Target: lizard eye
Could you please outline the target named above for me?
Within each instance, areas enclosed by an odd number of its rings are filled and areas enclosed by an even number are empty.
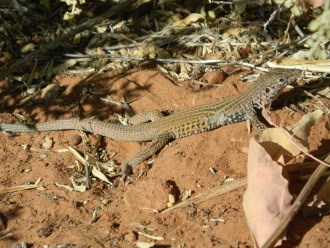
[[[270,92],[270,88],[267,87],[265,90],[266,93],[269,93]]]
[[[278,78],[279,83],[280,82],[284,82],[284,78]]]

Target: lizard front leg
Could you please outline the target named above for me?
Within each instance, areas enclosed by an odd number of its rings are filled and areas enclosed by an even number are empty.
[[[266,129],[267,127],[259,118],[256,114],[252,114],[254,115],[251,115],[249,119],[254,127],[260,132]]]
[[[257,115],[256,111],[252,108],[246,110],[245,117],[245,119],[250,121],[253,127],[254,127],[260,132],[267,128],[267,125],[261,121]]]

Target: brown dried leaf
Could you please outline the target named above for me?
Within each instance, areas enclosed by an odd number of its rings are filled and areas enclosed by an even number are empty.
[[[153,242],[142,242],[138,241],[137,243],[136,241],[136,246],[139,248],[149,248],[154,247],[155,243]]]
[[[193,13],[189,15],[185,18],[174,23],[173,26],[176,27],[185,27],[192,24],[205,19],[206,18],[202,15],[197,13]]]
[[[112,184],[104,174],[94,166],[93,165],[92,171],[93,177],[94,175],[97,179],[98,178],[103,181],[111,185],[112,185]]]
[[[330,99],[330,87],[326,87],[326,88],[317,92],[318,94],[328,99]]]
[[[279,162],[285,165],[286,159],[287,161],[286,157],[290,157],[299,155],[301,151],[296,147],[284,133],[285,130],[283,130],[279,128],[269,128],[265,130],[260,134],[255,137],[256,139],[260,144],[274,160]],[[301,147],[306,151],[307,151],[307,147]],[[296,139],[295,142],[300,143]]]
[[[273,161],[271,157],[267,153],[264,148],[253,139],[250,140],[248,159],[248,165],[247,188],[243,200],[243,207],[249,228],[255,240],[260,247],[267,241],[270,236],[277,228],[281,221],[287,214],[291,206],[292,197],[288,189],[288,182],[282,175],[282,166]]]
[[[293,125],[288,127],[287,129],[294,137],[300,141],[300,143],[306,147],[308,147],[307,140],[308,137],[310,133],[312,127],[319,118],[323,115],[323,111],[319,110],[314,111],[314,112],[304,115],[301,120],[297,123]]]
[[[322,110],[317,110],[313,112],[305,115],[304,115],[300,121],[294,125],[287,128],[293,137],[291,137],[295,143],[299,145],[300,149],[296,146],[293,143],[290,139],[285,133],[286,131],[279,128],[271,128],[267,129],[262,133],[256,136],[256,140],[265,148],[267,152],[274,160],[285,164],[287,156],[295,156],[299,155],[301,151],[300,148],[306,152],[308,151],[308,146],[307,139],[311,131],[311,127],[315,124],[316,120],[320,118],[323,114]]]

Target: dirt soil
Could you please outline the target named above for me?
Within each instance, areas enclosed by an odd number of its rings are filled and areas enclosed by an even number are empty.
[[[0,230],[8,230],[13,234],[11,238],[0,240],[0,247],[7,247],[24,242],[30,247],[56,246],[65,244],[69,247],[135,247],[135,241],[155,242],[156,247],[253,247],[242,209],[242,202],[244,187],[221,196],[216,197],[198,204],[185,206],[166,213],[160,213],[156,211],[165,208],[168,201],[168,195],[171,191],[179,200],[188,190],[194,195],[223,184],[227,178],[237,179],[246,176],[247,153],[249,140],[257,131],[253,129],[249,135],[245,121],[222,127],[212,131],[173,141],[148,162],[144,162],[135,168],[128,185],[124,185],[120,179],[115,179],[112,186],[100,180],[94,180],[91,189],[81,193],[57,187],[55,183],[72,186],[70,179],[77,171],[74,155],[66,150],[69,145],[80,133],[76,131],[56,131],[45,133],[0,134],[0,189],[35,182],[40,178],[43,190],[26,190],[8,194],[0,194],[0,211],[2,215],[0,223]],[[243,92],[251,84],[238,81],[239,74],[227,78],[221,87],[202,87],[192,82],[178,82],[167,77],[156,71],[147,68],[129,71],[124,73],[114,72],[86,77],[62,75],[55,79],[63,91],[56,100],[32,105],[25,104],[21,107],[14,107],[23,97],[18,94],[9,93],[8,84],[2,81],[0,88],[3,109],[0,114],[0,122],[12,123],[17,122],[12,113],[20,114],[28,118],[39,122],[48,120],[81,116],[87,117],[96,116],[102,120],[108,121],[115,117],[113,113],[124,114],[123,109],[101,101],[100,97],[107,97],[120,102],[124,97],[129,100],[135,100],[130,104],[136,114],[156,109],[172,112],[211,102]],[[330,247],[330,216],[304,218],[298,214],[289,227],[287,239],[281,247]],[[145,145],[134,142],[113,141],[108,138],[102,138],[100,145],[105,152],[105,157],[115,154],[114,159],[120,163],[133,155]],[[311,152],[318,157],[328,153],[330,136],[326,126],[326,120],[324,116],[316,123],[309,138]],[[295,123],[304,115],[283,107],[283,96],[275,103],[271,112],[271,117],[274,123],[286,125]],[[291,182],[292,193],[297,195],[305,182],[297,179]],[[54,141],[53,147],[48,150],[40,147],[47,135]],[[143,233],[165,239],[157,240],[146,237]],[[85,147],[81,144],[76,147],[81,153]],[[96,135],[89,135],[94,142]],[[210,168],[214,169],[215,173],[211,173]]]

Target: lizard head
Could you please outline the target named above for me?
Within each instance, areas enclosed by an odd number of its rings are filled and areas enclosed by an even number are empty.
[[[259,90],[261,91],[255,102],[258,106],[258,107],[262,107],[270,103],[278,97],[284,87],[291,84],[297,80],[302,74],[302,72],[298,70],[280,69],[271,69],[268,73],[260,78],[260,82],[257,81],[256,83],[259,83]]]

